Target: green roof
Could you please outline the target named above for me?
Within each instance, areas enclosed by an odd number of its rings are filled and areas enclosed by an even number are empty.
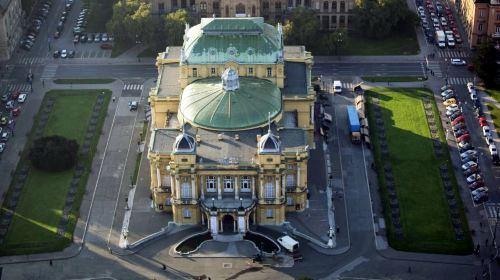
[[[198,80],[192,83],[185,88],[182,94],[179,108],[180,112],[185,120],[197,126],[209,129],[224,130],[241,130],[261,126],[267,124],[269,112],[272,120],[282,111],[281,95],[280,91],[271,81],[256,78],[246,77],[240,77],[239,80],[240,85],[239,89],[232,91],[224,91],[220,78],[215,77]]]
[[[275,63],[283,58],[282,41],[281,35],[274,26],[264,23],[263,18],[203,18],[199,24],[189,29],[183,45],[183,51],[181,55],[181,63],[188,64],[222,64],[228,61],[234,61],[238,63],[265,64]]]

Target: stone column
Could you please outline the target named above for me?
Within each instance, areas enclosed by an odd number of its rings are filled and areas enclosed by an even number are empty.
[[[218,196],[218,200],[222,199],[221,188],[222,187],[221,180],[221,176],[217,176],[217,188]]]
[[[212,213],[211,212],[210,219],[210,228],[212,236],[216,236],[218,233],[218,223],[217,216],[216,212]]]
[[[238,220],[238,229],[239,233],[244,234],[246,231],[246,222],[244,212],[240,213],[242,214],[239,213]]]
[[[280,195],[285,196],[286,194],[286,186],[287,180],[286,176],[288,175],[284,174],[282,176],[282,185],[281,183],[282,190],[282,194]]]
[[[233,220],[233,232],[236,232],[236,220]]]
[[[301,186],[301,178],[300,174],[301,170],[299,165],[297,165],[297,173],[296,177],[297,183],[296,181],[296,186]]]
[[[260,179],[259,194],[258,198],[259,197],[260,198],[264,198],[264,183],[263,176],[261,176]]]
[[[155,187],[159,187],[158,188],[162,186],[161,175],[159,165],[156,166],[157,180],[157,186]]]
[[[195,176],[196,175],[191,175],[191,185],[192,199],[196,199],[197,195],[196,191]]]
[[[219,223],[220,231],[223,232],[224,231],[222,222],[222,218],[220,221],[219,219]]]
[[[175,177],[175,187],[176,199],[180,199],[180,182],[179,177],[177,174]]]
[[[204,216],[205,216],[203,212],[202,210],[201,215],[201,222],[203,226],[205,223],[205,221]]]
[[[280,195],[280,191],[281,187],[280,189],[279,179],[279,175],[275,175],[275,195],[276,199],[279,199]]]
[[[170,176],[170,180],[171,182],[170,184],[171,194],[172,192],[171,197],[174,197],[174,194],[176,194],[175,189],[175,185],[174,176]]]
[[[206,184],[205,185],[203,178],[204,180],[204,176],[200,176],[200,181],[201,181],[200,185],[201,199],[203,200],[205,199],[204,194],[204,188]]]
[[[256,197],[256,192],[255,181],[255,177],[252,176],[252,184],[251,182],[252,186],[252,199],[255,199]]]
[[[237,176],[235,176],[234,185],[235,199],[238,200],[239,198],[239,177]]]

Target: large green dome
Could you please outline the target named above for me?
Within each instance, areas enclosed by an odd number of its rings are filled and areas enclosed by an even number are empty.
[[[225,90],[221,78],[215,77],[198,80],[192,83],[185,88],[182,94],[179,109],[182,116],[185,120],[196,126],[208,129],[221,130],[240,130],[258,127],[266,124],[270,115],[271,120],[277,117],[280,113],[282,109],[281,93],[278,87],[268,80],[248,77],[239,77],[239,87],[234,90]]]

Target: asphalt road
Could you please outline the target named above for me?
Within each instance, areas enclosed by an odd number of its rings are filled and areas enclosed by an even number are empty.
[[[392,63],[319,63],[314,65],[312,71],[314,76],[321,74],[325,75],[342,76],[420,76],[424,75],[422,64],[417,62],[411,63],[399,63],[396,62]]]

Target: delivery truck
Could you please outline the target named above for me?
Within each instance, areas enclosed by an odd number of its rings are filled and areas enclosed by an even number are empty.
[[[360,126],[359,117],[355,107],[351,105],[347,107],[347,111],[349,128],[351,136],[351,139],[352,143],[357,144],[361,142],[361,130]]]
[[[440,48],[445,48],[446,46],[446,38],[445,34],[443,30],[437,30],[436,33],[436,42]]]

